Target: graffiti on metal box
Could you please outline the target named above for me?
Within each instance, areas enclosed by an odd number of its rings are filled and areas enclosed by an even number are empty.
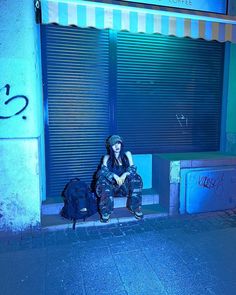
[[[14,116],[20,115],[27,107],[29,103],[29,102],[28,98],[24,95],[16,95],[6,99],[3,104],[9,108],[9,104],[14,101],[22,100],[24,101],[22,106],[20,106],[19,110],[18,110],[12,114],[6,115],[2,115],[1,112],[2,107],[0,105],[0,119],[8,119]],[[5,88],[5,95],[8,97],[10,94],[10,85],[8,84],[7,83],[4,87],[0,88],[0,94]],[[24,116],[22,116],[22,120],[23,118],[24,120],[28,117]]]
[[[224,174],[223,174],[219,177],[201,176],[199,176],[198,183],[199,186],[210,190],[213,190],[218,193],[221,191],[222,191],[223,187],[224,178]]]

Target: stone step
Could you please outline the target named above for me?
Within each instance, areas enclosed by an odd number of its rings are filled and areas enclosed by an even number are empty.
[[[49,215],[58,214],[61,210],[63,206],[63,203],[54,203],[50,204],[42,204],[42,215]],[[159,195],[157,194],[144,194],[142,198],[142,204],[145,205],[159,204]],[[126,202],[127,198],[125,197],[118,197],[114,198],[114,208],[121,208],[126,207]]]

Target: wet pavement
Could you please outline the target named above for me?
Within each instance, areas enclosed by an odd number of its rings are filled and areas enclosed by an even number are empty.
[[[228,210],[219,212],[171,217],[147,218],[141,221],[132,221],[107,224],[100,226],[77,227],[75,231],[69,228],[61,230],[40,230],[15,234],[0,233],[0,293],[5,295],[36,294],[119,295],[211,295],[236,295],[236,210]]]

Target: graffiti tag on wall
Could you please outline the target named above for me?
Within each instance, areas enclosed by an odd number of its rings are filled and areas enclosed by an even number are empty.
[[[204,176],[200,176],[198,180],[198,185],[206,189],[213,190],[217,193],[222,192],[223,189],[224,175],[223,173],[220,177],[214,177]]]
[[[24,95],[16,95],[9,98],[8,98],[4,101],[4,105],[6,105],[10,110],[10,103],[17,100],[23,100],[24,102],[23,106],[20,107],[19,110],[18,110],[12,114],[6,115],[8,116],[4,115],[1,114],[1,110],[2,106],[0,104],[0,119],[8,119],[14,116],[20,115],[27,107],[29,103],[29,102],[28,98]],[[10,86],[11,85],[7,84],[5,86],[0,89],[0,94],[5,88],[5,95],[8,97],[10,94]],[[23,118],[24,120],[28,117],[24,116],[22,116],[22,120]]]
[[[189,124],[188,123],[188,117],[183,114],[176,114],[176,118],[181,130],[182,135],[183,134],[187,134],[189,133],[188,128]]]
[[[179,124],[181,128],[188,127],[188,118],[182,114],[176,114],[176,117]]]

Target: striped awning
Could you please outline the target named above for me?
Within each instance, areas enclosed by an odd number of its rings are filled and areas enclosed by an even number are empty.
[[[79,0],[41,0],[42,24],[54,23],[65,26],[74,25],[80,27],[92,27],[100,29],[109,29],[129,31],[135,33],[149,33],[147,34],[157,33],[165,35],[172,35],[180,37],[202,38],[206,40],[216,40],[222,42],[228,41],[236,43],[236,18],[222,15],[206,14],[207,13],[198,14],[194,13],[187,14],[186,11],[179,11],[156,9],[149,9],[138,7],[118,5],[104,3]]]

